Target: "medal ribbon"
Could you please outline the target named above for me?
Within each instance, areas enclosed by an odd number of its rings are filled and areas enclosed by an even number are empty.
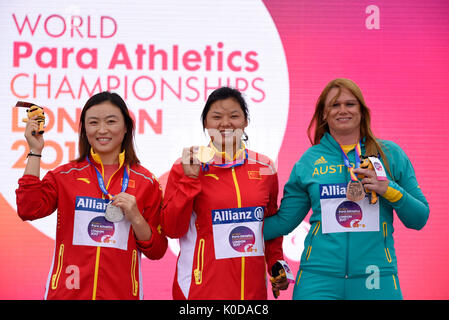
[[[239,166],[244,164],[245,160],[248,158],[248,152],[246,148],[244,154],[243,158],[227,163],[221,164],[216,164],[208,163],[202,164],[202,170],[204,171],[208,171],[210,166],[225,168],[231,168]]]
[[[348,157],[342,148],[339,144],[342,155],[344,164],[344,165],[349,168],[350,176],[352,181],[358,181],[358,177],[354,174],[353,169],[354,171],[354,166],[351,165]],[[355,168],[359,168],[361,161],[361,154],[362,156],[360,140],[356,145],[355,147]]]
[[[101,190],[105,195],[109,195],[110,200],[114,195],[110,194],[109,193],[106,188],[103,177],[95,165],[93,165],[88,156],[86,156],[86,160],[90,163],[89,164],[93,166],[96,172],[97,176],[98,183]],[[121,192],[125,192],[128,186],[129,180],[129,175],[126,167],[125,165],[123,175]]]

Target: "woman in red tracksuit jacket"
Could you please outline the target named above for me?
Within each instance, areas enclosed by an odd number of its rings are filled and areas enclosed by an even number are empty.
[[[142,280],[140,269],[140,253],[143,252],[149,259],[160,259],[166,251],[167,241],[159,226],[162,191],[158,182],[150,172],[140,165],[133,148],[133,131],[134,125],[124,101],[116,93],[102,92],[91,97],[83,108],[80,119],[79,158],[48,172],[40,181],[40,159],[44,144],[43,136],[37,132],[38,125],[35,118],[27,123],[25,134],[30,150],[27,163],[23,177],[19,179],[19,187],[16,191],[17,211],[22,220],[34,220],[51,214],[57,209],[57,223],[55,252],[46,287],[45,299],[143,299]]]
[[[175,163],[170,172],[166,188],[161,218],[163,231],[171,238],[179,238],[180,250],[174,279],[173,292],[174,299],[267,299],[266,263],[269,271],[277,260],[282,260],[282,237],[264,242],[262,234],[263,217],[275,214],[277,208],[278,180],[273,161],[265,156],[246,149],[241,139],[244,129],[248,123],[248,113],[246,104],[240,92],[234,89],[224,87],[216,90],[210,95],[202,114],[203,127],[208,129],[211,140],[209,147],[193,147],[184,149],[182,160]],[[279,287],[286,289],[286,282]]]

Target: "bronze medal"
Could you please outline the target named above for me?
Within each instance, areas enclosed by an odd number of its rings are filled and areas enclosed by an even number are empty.
[[[361,182],[362,181],[356,180],[358,181],[352,181],[352,180],[347,184],[346,196],[348,200],[355,202],[362,200],[365,196],[365,193],[364,188]]]

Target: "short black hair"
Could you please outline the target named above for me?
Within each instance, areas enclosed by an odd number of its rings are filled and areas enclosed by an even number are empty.
[[[127,130],[122,142],[121,151],[125,150],[125,164],[136,164],[140,163],[138,158],[134,149],[134,127],[135,129],[134,121],[131,117],[127,106],[125,102],[118,94],[112,92],[104,91],[92,96],[88,99],[81,112],[79,126],[79,140],[78,144],[79,154],[79,158],[75,161],[81,162],[89,155],[91,146],[90,145],[87,138],[85,124],[85,116],[88,109],[95,105],[97,105],[107,101],[119,108],[124,118],[125,125]]]
[[[235,99],[239,104],[244,114],[245,120],[249,121],[249,113],[247,104],[240,91],[236,89],[228,87],[220,87],[212,92],[209,96],[204,107],[201,115],[201,119],[203,126],[203,131],[205,128],[205,124],[207,115],[210,109],[212,104],[217,101],[226,99],[231,98]]]

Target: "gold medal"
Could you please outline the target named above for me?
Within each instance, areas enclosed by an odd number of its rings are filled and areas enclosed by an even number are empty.
[[[215,152],[212,148],[204,146],[200,146],[198,149],[198,151],[193,155],[202,163],[207,163],[213,159],[215,154]]]
[[[348,200],[355,202],[362,200],[365,196],[365,193],[364,188],[361,182],[362,181],[356,180],[358,181],[352,181],[352,180],[347,184],[346,196]]]

